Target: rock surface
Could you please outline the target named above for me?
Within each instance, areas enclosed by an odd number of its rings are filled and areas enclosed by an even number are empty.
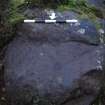
[[[7,47],[5,55],[5,74],[7,91],[13,103],[13,104],[20,105],[31,103],[40,105],[41,102],[46,105],[50,105],[54,104],[59,105],[75,105],[74,100],[77,100],[76,103],[79,102],[76,105],[89,105],[97,95],[100,89],[101,85],[102,75],[102,71],[97,69],[98,64],[97,59],[102,55],[99,55],[98,50],[100,50],[99,34],[92,23],[88,20],[79,20],[80,24],[43,24],[27,24],[23,23],[19,28],[18,26],[17,35],[11,43]],[[58,18],[63,18],[67,17],[76,18],[76,13],[74,16],[73,13],[67,11],[63,13],[58,13]],[[40,18],[46,18],[46,13],[44,16]],[[80,97],[80,100],[77,98]],[[89,99],[88,101],[87,103],[87,99]]]
[[[98,8],[105,8],[105,0],[88,0],[90,4],[91,4],[97,7]]]

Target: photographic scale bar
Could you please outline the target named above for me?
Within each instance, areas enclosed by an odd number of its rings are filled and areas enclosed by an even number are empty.
[[[79,21],[75,19],[71,19],[73,20],[24,20],[24,23],[77,23]]]

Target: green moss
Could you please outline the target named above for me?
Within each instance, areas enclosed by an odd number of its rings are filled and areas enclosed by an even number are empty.
[[[100,12],[100,11],[96,9],[97,8],[93,6],[88,4],[86,0],[69,0],[69,1],[68,5],[62,5],[58,6],[58,9],[61,10],[66,10],[64,9],[69,10],[71,10],[76,11],[82,15],[84,15],[84,14],[88,16],[89,17],[95,17],[99,14],[97,13]]]
[[[9,15],[8,19],[9,23],[13,25],[17,23],[25,18],[24,15],[22,15],[19,11],[19,6],[25,3],[25,0],[11,0],[10,3],[9,11]]]
[[[59,0],[58,4],[57,2],[57,9],[61,11],[68,10],[74,11],[78,13],[79,13],[79,18],[88,19],[90,18],[95,24],[97,28],[100,28],[100,24],[97,22],[97,18],[100,17],[102,17],[101,11],[100,11],[95,7],[91,5],[90,6],[87,2],[87,0],[64,0],[66,1],[62,3],[62,0]],[[56,3],[52,0],[47,1],[45,0],[46,1],[40,0],[11,0],[10,3],[9,15],[9,19],[8,19],[10,23],[11,24],[15,24],[24,19],[25,19],[24,15],[22,15],[19,11],[19,6],[26,3],[31,4],[39,4],[40,7],[42,3],[43,5],[43,3],[47,5],[46,3],[48,2],[48,4],[52,4],[50,3],[52,2]]]
[[[101,26],[99,22],[97,22],[98,17],[99,18],[100,18],[104,17],[102,16],[102,12],[95,7],[96,6],[90,5],[88,4],[87,0],[69,0],[69,3],[66,5],[62,5],[58,6],[58,10],[62,11],[67,10],[69,10],[77,12],[79,15],[79,17],[77,18],[82,19],[90,19],[95,25],[98,30]]]
[[[16,8],[25,2],[25,0],[11,0],[10,3],[12,7],[10,8],[15,9],[16,9]]]
[[[9,21],[9,23],[12,25],[14,25],[20,22],[26,18],[21,14],[19,13],[14,13],[10,16]]]
[[[91,21],[95,24],[96,28],[100,28],[101,27],[99,23],[97,22],[97,18],[101,18],[103,17],[102,12],[92,5],[89,5],[87,2],[87,0],[64,0],[62,3],[62,0],[56,0],[60,2],[57,2],[57,9],[61,11],[68,10],[74,11],[78,13],[79,14],[79,18],[82,19],[82,18],[84,19],[88,19],[93,20]],[[55,1],[51,0],[47,1],[45,0],[46,1],[42,0],[10,0],[9,16],[8,19],[9,23],[14,25],[15,24],[19,22],[20,22],[20,21],[25,19],[24,15],[19,12],[19,6],[23,5],[21,4],[27,4],[25,3],[32,4],[39,4],[39,6],[44,3],[44,4],[48,5],[46,3],[48,2],[48,4],[52,4],[50,3]]]

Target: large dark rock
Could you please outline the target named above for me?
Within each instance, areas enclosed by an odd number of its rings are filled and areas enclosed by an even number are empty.
[[[7,47],[5,54],[5,77],[7,92],[12,101],[12,104],[20,105],[32,103],[36,105],[37,103],[43,105],[50,105],[54,104],[71,105],[89,105],[98,94],[101,87],[102,75],[102,71],[97,69],[98,65],[97,60],[101,56],[99,53],[100,47],[99,38],[99,34],[92,23],[88,20],[79,20],[80,24],[73,24],[72,26],[69,24],[32,24],[24,23],[20,26],[19,26],[17,31],[17,35],[11,43]],[[65,12],[63,13],[58,13],[58,18],[62,18],[69,17],[73,18],[77,16],[70,12]]]

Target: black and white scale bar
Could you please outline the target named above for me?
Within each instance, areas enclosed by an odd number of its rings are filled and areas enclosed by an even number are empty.
[[[71,19],[73,20],[24,20],[24,23],[77,23],[79,21],[75,19]]]

